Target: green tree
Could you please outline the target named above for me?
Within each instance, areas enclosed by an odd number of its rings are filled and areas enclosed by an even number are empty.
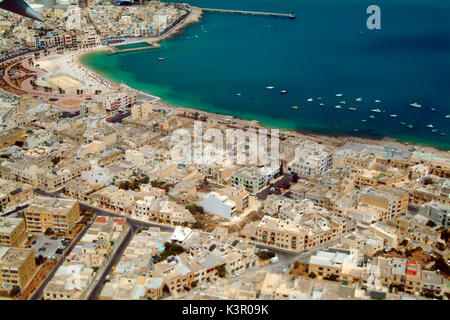
[[[10,291],[10,297],[14,297],[18,295],[21,291],[20,292],[20,287],[18,286],[13,286],[11,290]]]
[[[220,265],[220,267],[219,265],[217,269],[218,271],[218,275],[220,278],[224,278],[227,272],[225,266],[226,265]]]
[[[53,164],[54,165],[58,164],[60,162],[61,158],[59,157],[54,157],[51,161]]]
[[[258,252],[258,257],[263,260],[271,259],[271,258],[275,257],[275,253],[270,251],[262,250]]]
[[[202,228],[202,224],[200,222],[196,221],[196,222],[192,224],[192,227],[196,229],[200,229]]]

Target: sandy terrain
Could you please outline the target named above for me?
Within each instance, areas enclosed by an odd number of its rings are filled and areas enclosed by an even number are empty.
[[[75,89],[81,89],[85,86],[82,83],[67,76],[58,76],[46,79],[46,81],[56,86],[65,90]]]

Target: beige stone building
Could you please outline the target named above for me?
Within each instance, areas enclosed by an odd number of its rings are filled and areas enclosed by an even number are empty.
[[[0,287],[7,289],[11,289],[15,287],[19,287],[21,291],[24,289],[31,279],[36,270],[34,251],[30,249],[4,247],[0,247]]]
[[[360,196],[359,203],[374,206],[382,209],[385,214],[381,218],[380,216],[380,221],[391,219],[395,218],[401,214],[406,214],[408,207],[409,199],[409,195],[407,191],[386,186],[376,186],[378,187],[369,188],[362,191]]]
[[[24,219],[18,218],[0,217],[0,246],[17,247],[23,245],[27,238],[25,223]]]
[[[249,194],[245,188],[242,186],[238,185],[234,187],[228,187],[223,189],[219,189],[217,192],[228,197],[231,200],[235,202],[236,206],[236,212],[238,213],[242,213],[249,205]]]
[[[36,197],[30,205],[25,211],[26,226],[28,231],[33,231],[44,232],[49,228],[56,232],[65,233],[69,232],[73,229],[80,218],[80,212],[78,200],[43,197]]]
[[[31,185],[12,181],[8,180],[0,179],[0,209],[4,212],[8,210],[13,209],[18,206],[22,205],[32,200],[34,196],[33,188]]]

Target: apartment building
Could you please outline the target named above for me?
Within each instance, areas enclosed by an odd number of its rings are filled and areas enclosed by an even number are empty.
[[[4,288],[8,290],[17,287],[22,291],[27,285],[33,276],[36,270],[35,257],[34,251],[30,249],[3,247],[0,246],[0,288]]]
[[[267,186],[268,182],[276,176],[279,172],[280,168],[261,167],[246,167],[238,170],[231,174],[230,178],[230,182],[231,186],[235,186],[239,185],[245,187],[247,191],[253,194],[257,193]]]
[[[379,221],[387,220],[388,219],[392,219],[402,214],[406,214],[408,209],[409,199],[409,195],[407,191],[386,186],[376,186],[378,187],[367,188],[361,191],[359,198],[359,203],[376,207],[381,209],[385,213],[381,216]]]
[[[400,170],[395,168],[385,171],[374,170],[360,169],[355,173],[355,188],[361,188],[367,186],[377,186],[379,185],[392,186],[397,183],[404,182],[408,180],[409,175],[408,171]]]
[[[237,185],[239,186],[232,187],[228,187],[221,189],[217,190],[217,192],[227,197],[236,204],[236,213],[240,214],[241,213],[249,206],[249,194],[245,188],[245,187],[241,186]]]
[[[117,218],[102,216],[98,216],[95,221],[89,228],[58,269],[53,277],[44,289],[43,296],[44,300],[72,300],[85,299],[100,269],[105,267],[113,251],[121,242],[128,229],[127,223],[125,218]]]
[[[295,160],[291,161],[287,166],[287,170],[292,173],[295,173],[300,176],[308,176],[320,175],[324,173],[333,166],[333,153],[330,151],[328,152],[316,150],[301,149],[296,151]]]
[[[448,228],[450,227],[450,206],[441,203],[436,201],[432,201],[419,206],[418,214],[419,214],[431,220],[436,223]]]
[[[223,218],[229,220],[236,216],[236,203],[228,198],[227,196],[221,195],[216,192],[209,192],[209,193],[201,195],[200,196],[202,200],[198,203],[206,212]]]
[[[268,245],[295,251],[300,251],[314,247],[329,241],[339,236],[344,235],[353,230],[356,226],[346,218],[333,216],[326,210],[321,208],[314,207],[310,208],[305,208],[300,211],[291,219],[284,220],[266,216],[261,220],[257,227],[257,233],[256,238],[260,241]]]
[[[23,143],[25,139],[26,135],[26,130],[23,129],[18,127],[17,127],[2,131],[0,134],[0,148],[3,148],[8,147],[13,145],[17,142],[19,143]]]
[[[91,165],[88,161],[79,160],[72,164],[58,167],[53,169],[48,169],[38,173],[37,176],[37,186],[48,192],[53,192],[64,188],[66,183],[81,176],[82,173],[91,169]]]
[[[4,212],[25,204],[29,202],[33,199],[34,195],[33,188],[31,185],[12,181],[8,180],[0,179],[0,209]]]
[[[170,232],[160,232],[159,228],[150,228],[135,235],[127,247],[112,273],[112,279],[105,284],[100,295],[100,300],[120,300],[125,299],[130,300],[147,299],[156,300],[161,298],[163,294],[163,279],[159,277],[150,277],[153,263],[151,258],[161,254],[164,249],[164,244],[171,234]]]
[[[103,96],[98,100],[102,105],[104,109],[108,115],[114,115],[118,113],[118,111],[124,108],[129,108],[133,107],[136,101],[136,95],[130,91],[124,90],[120,90],[107,96]]]
[[[342,249],[330,249],[327,251],[320,251],[318,252],[310,258],[308,266],[308,271],[313,273],[324,279],[343,281],[347,284],[352,284],[356,282],[360,282],[361,276],[363,271],[357,251],[354,251]]]
[[[417,205],[429,202],[436,201],[441,203],[447,206],[450,206],[450,181],[449,179],[433,176],[428,176],[429,183],[424,184],[417,188],[413,191],[412,202]]]
[[[25,217],[27,230],[30,231],[44,232],[49,229],[59,233],[68,233],[73,229],[80,218],[80,213],[79,204],[77,200],[44,197],[39,196],[34,199],[30,205],[25,211]]]
[[[19,247],[23,245],[27,239],[27,235],[26,230],[25,223],[24,219],[20,218],[0,217],[0,246]]]
[[[377,159],[376,159],[375,155],[368,153],[357,153],[355,154],[351,154],[346,156],[344,159],[343,163],[350,166],[354,168],[367,169],[371,169],[373,168],[375,164]]]

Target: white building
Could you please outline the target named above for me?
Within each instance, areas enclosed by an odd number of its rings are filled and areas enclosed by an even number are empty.
[[[205,211],[211,214],[216,215],[229,220],[236,215],[236,204],[233,200],[229,200],[227,196],[221,195],[216,192],[210,192],[204,196],[202,201],[200,202],[200,206],[202,206]]]
[[[171,238],[172,241],[183,242],[192,234],[192,229],[191,229],[187,227],[177,226],[174,231]]]

